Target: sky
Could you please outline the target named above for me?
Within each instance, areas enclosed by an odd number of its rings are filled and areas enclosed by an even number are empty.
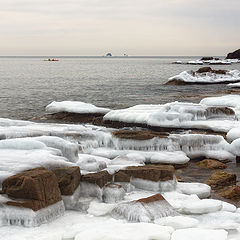
[[[121,55],[125,53],[129,55],[182,56],[196,55],[201,56],[221,56],[240,48],[240,19],[239,15],[240,9],[240,0],[0,0],[0,56],[16,55],[20,56],[39,55],[52,55],[91,56],[104,55],[110,51],[113,55]]]

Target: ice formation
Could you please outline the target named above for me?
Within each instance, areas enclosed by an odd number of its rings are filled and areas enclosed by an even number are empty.
[[[138,105],[125,109],[117,110],[113,110],[108,113],[104,116],[104,121],[116,121],[120,122],[136,124],[136,125],[140,124],[144,126],[161,127],[166,128],[207,129],[224,132],[228,132],[231,128],[239,126],[238,122],[234,121],[236,117],[235,114],[230,114],[223,111],[219,111],[215,108],[210,107],[202,103],[200,104],[177,102],[173,102],[161,105]]]
[[[14,225],[28,227],[35,227],[53,220],[63,215],[65,210],[64,206],[63,201],[61,201],[56,203],[45,208],[41,209],[37,211],[36,212],[31,209],[25,208],[21,208],[12,206],[0,205],[0,222],[2,226],[7,225]]]
[[[108,203],[114,203],[118,202],[123,199],[125,195],[125,191],[123,187],[121,185],[113,184],[109,184],[111,185],[106,185],[103,190],[103,197],[102,195],[103,202]]]
[[[165,200],[161,200],[161,201],[152,202],[148,203],[142,203],[137,201],[127,202],[120,203],[113,209],[112,214],[113,217],[119,219],[124,218],[131,222],[152,222],[159,218],[170,216],[174,216],[178,215],[177,213],[171,205]]]
[[[53,113],[62,112],[80,113],[83,114],[92,114],[97,113],[104,114],[110,111],[110,109],[106,108],[96,107],[95,105],[78,101],[65,101],[59,102],[53,101],[53,102],[46,106],[46,111]]]
[[[169,81],[178,80],[179,80],[187,84],[188,83],[212,83],[221,83],[232,82],[236,82],[240,81],[240,71],[236,70],[233,70],[229,71],[225,74],[218,74],[210,72],[200,73],[195,72],[191,71],[185,71],[177,75],[170,78],[169,77]]]

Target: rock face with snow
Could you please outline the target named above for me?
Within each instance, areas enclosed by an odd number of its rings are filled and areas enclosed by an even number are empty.
[[[214,189],[220,189],[230,185],[235,185],[236,183],[236,174],[228,173],[223,171],[219,171],[214,173],[213,173],[207,182],[207,184],[211,186]]]
[[[230,59],[240,59],[240,49],[237,50],[231,53],[228,53],[227,57],[225,58]]]
[[[59,187],[62,195],[72,195],[78,186],[79,186],[81,177],[80,168],[75,166],[75,167],[64,168],[60,168],[54,169],[52,170],[55,175],[56,175],[58,182]]]
[[[113,209],[112,214],[115,218],[124,218],[128,220],[128,221],[137,222],[151,222],[161,217],[174,216],[178,215],[176,211],[174,209],[166,200],[161,194],[157,194],[146,198],[139,199],[135,201],[122,203],[119,204]]]
[[[56,177],[53,172],[47,170],[43,168],[37,168],[32,170],[26,171],[15,175],[8,178],[3,181],[2,188],[3,193],[14,199],[6,202],[7,205],[29,208],[35,211],[46,207],[56,203],[62,200],[60,191],[58,186],[58,182]],[[18,200],[22,198],[24,200]]]
[[[178,75],[171,77],[167,83],[165,84],[172,85],[176,85],[195,84],[218,84],[238,82],[240,81],[240,72],[237,70],[226,71],[224,70],[214,70],[209,67],[204,67],[195,72],[193,71],[185,71],[181,73]]]

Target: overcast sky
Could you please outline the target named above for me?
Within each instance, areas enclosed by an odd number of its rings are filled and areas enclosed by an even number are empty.
[[[240,24],[240,0],[0,0],[0,55],[102,55],[109,51],[114,55],[122,55],[126,53],[131,55],[225,55],[230,51],[240,48],[240,34],[239,30]]]

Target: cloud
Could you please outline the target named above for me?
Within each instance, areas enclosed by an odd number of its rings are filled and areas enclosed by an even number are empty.
[[[115,54],[121,54],[126,51],[130,54],[135,55],[213,55],[225,54],[229,48],[238,48],[240,38],[238,29],[240,22],[239,18],[240,0],[164,0],[58,0],[20,0],[4,0],[0,9],[0,51],[2,55],[46,55],[54,53],[60,55],[95,55],[104,53],[111,50]]]

